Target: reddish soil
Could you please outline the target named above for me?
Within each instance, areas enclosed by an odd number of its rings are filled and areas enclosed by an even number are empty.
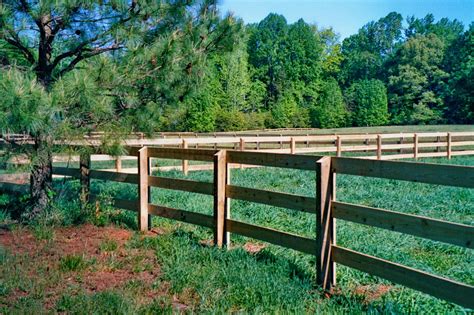
[[[22,271],[35,281],[46,282],[45,293],[46,298],[45,303],[46,308],[53,307],[60,296],[68,288],[74,287],[90,293],[122,287],[131,281],[138,281],[145,292],[143,302],[147,303],[159,295],[166,294],[167,288],[152,289],[151,286],[155,279],[160,273],[160,268],[157,264],[153,250],[126,248],[126,244],[132,235],[131,231],[113,227],[98,227],[91,225],[74,226],[54,229],[54,237],[50,240],[38,240],[30,230],[23,228],[7,231],[0,229],[0,245],[5,248],[17,258],[20,263]],[[70,255],[81,256],[87,263],[86,267],[77,271],[65,271],[60,269],[60,259]],[[19,290],[14,290],[8,298],[12,301],[29,294]],[[107,252],[107,243],[111,248]],[[160,234],[156,231],[150,235]],[[37,270],[43,270],[42,274]]]
[[[388,285],[378,284],[380,285],[371,285],[359,286],[354,289],[354,294],[358,296],[362,296],[364,301],[364,303],[368,304],[380,298],[391,290],[393,289],[393,287]]]
[[[249,242],[248,242],[244,244],[243,249],[252,254],[255,254],[259,252],[267,246],[264,244],[260,244]]]

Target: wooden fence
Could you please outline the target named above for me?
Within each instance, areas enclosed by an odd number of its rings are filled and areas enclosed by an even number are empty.
[[[80,169],[54,168],[55,174],[81,178],[84,201],[97,198],[89,193],[90,179],[96,179],[138,184],[138,200],[113,199],[114,207],[137,211],[140,231],[150,227],[150,214],[210,228],[214,231],[214,243],[219,246],[230,244],[230,232],[292,249],[316,256],[317,283],[328,289],[336,283],[336,264],[341,264],[470,308],[474,308],[474,287],[469,285],[435,275],[339,246],[336,242],[336,219],[345,220],[468,248],[473,249],[474,227],[415,215],[341,202],[336,199],[336,173],[460,187],[474,188],[474,167],[358,159],[343,157],[321,157],[302,155],[227,150],[163,148],[142,147],[130,149],[130,154],[138,157],[138,174],[119,173],[90,169],[90,158],[82,156]],[[316,197],[311,197],[236,186],[231,183],[230,171],[232,166],[241,164],[307,170],[316,172]],[[243,200],[311,213],[315,214],[317,230],[314,239],[238,221],[231,218],[230,199]],[[214,172],[213,183],[153,176],[150,171],[151,158],[193,160],[211,162]],[[151,204],[150,187],[155,187],[214,196],[214,207],[213,216]]]
[[[350,153],[352,157],[381,160],[412,159],[431,157],[444,157],[449,159],[454,156],[469,155],[474,155],[474,132],[435,132],[431,133],[408,133],[374,134],[325,135],[309,136],[263,136],[237,137],[239,136],[166,138],[152,139],[130,139],[124,142],[129,146],[149,146],[183,148],[232,149],[243,151],[255,151],[273,153],[306,154],[317,153],[315,154],[331,153],[340,158],[345,153]],[[91,160],[96,161],[115,161],[114,169],[118,172],[137,173],[137,168],[122,168],[122,162],[128,160],[136,160],[136,156],[121,156],[117,157],[104,155],[92,155]],[[166,170],[181,169],[186,175],[189,171],[198,170],[211,170],[213,165],[190,165],[188,160],[183,160],[181,165],[167,166],[158,166],[154,169]],[[78,161],[80,157],[62,156],[55,156],[55,162]]]

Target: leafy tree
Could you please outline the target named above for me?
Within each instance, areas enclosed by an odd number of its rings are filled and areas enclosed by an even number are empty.
[[[430,34],[426,36],[415,36],[404,43],[397,52],[394,57],[397,62],[396,66],[390,69],[391,74],[388,85],[390,105],[389,108],[392,115],[393,122],[399,124],[421,124],[441,122],[444,105],[442,94],[448,74],[442,70],[441,66],[444,52],[444,44],[435,34]]]
[[[342,50],[344,58],[340,75],[340,79],[343,84],[347,86],[352,82],[362,79],[380,78],[383,74],[383,64],[387,59],[395,50],[402,36],[402,16],[398,13],[392,12],[375,22],[370,22],[360,29],[358,33],[347,38],[343,41]]]
[[[330,79],[322,84],[316,103],[311,109],[311,124],[313,127],[326,128],[333,128],[342,127],[346,125],[348,113],[346,107],[340,87],[335,79]]]
[[[162,112],[165,107],[176,100],[184,99],[200,74],[200,66],[208,54],[220,50],[229,49],[233,46],[235,29],[240,26],[231,16],[221,20],[214,1],[149,1],[143,0],[121,1],[49,1],[7,0],[0,3],[0,41],[22,56],[21,60],[10,60],[8,68],[0,71],[0,93],[3,101],[0,105],[0,126],[2,130],[30,135],[34,143],[27,152],[31,160],[31,215],[35,216],[45,209],[49,201],[52,181],[52,149],[55,142],[76,137],[93,130],[113,131],[121,129],[131,130],[133,124],[145,123]],[[18,147],[11,142],[11,150]],[[28,65],[20,66],[24,59]]]
[[[264,104],[268,107],[270,102],[274,102],[281,95],[283,90],[285,77],[286,48],[285,46],[288,33],[288,27],[286,19],[281,15],[274,14],[272,13],[256,25],[250,27],[250,35],[248,44],[249,62],[255,68],[254,79],[261,81],[267,86],[267,97]]]
[[[295,128],[300,127],[308,127],[310,119],[309,118],[309,110],[301,108],[298,104],[293,93],[287,92],[284,96],[279,99],[276,104],[274,104],[271,110],[271,120],[266,123],[267,126],[273,128],[280,128],[291,127]]]
[[[447,106],[446,109],[446,116],[450,122],[459,123],[474,123],[474,24],[471,24],[469,29],[453,43],[445,58],[445,63],[449,62],[451,66],[447,69],[450,73],[450,77],[447,88],[445,93]]]
[[[451,43],[461,36],[464,31],[464,25],[459,21],[455,19],[451,21],[447,18],[443,18],[435,23],[435,19],[433,14],[428,14],[423,18],[419,19],[412,16],[407,18],[408,25],[405,31],[405,35],[407,39],[414,37],[417,35],[422,35],[435,34],[439,39],[443,40],[446,47]]]
[[[382,81],[378,80],[362,80],[352,84],[345,93],[347,104],[351,112],[351,119],[354,126],[377,126],[386,124],[388,121],[388,110],[387,91]]]

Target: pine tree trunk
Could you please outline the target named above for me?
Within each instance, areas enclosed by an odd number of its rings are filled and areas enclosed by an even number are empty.
[[[35,138],[33,162],[30,180],[31,197],[30,202],[31,210],[29,214],[30,219],[34,218],[43,212],[48,205],[50,200],[49,192],[52,188],[52,163],[51,140],[43,136],[37,136]]]

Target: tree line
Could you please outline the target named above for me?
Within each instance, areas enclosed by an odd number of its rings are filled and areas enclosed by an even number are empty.
[[[474,101],[473,24],[466,30],[461,22],[444,18],[437,21],[430,13],[423,18],[408,17],[405,21],[399,13],[393,12],[378,20],[367,23],[357,33],[340,42],[333,28],[319,28],[302,20],[289,24],[282,15],[270,14],[260,22],[242,28],[238,43],[230,53],[210,55],[205,68],[205,77],[198,92],[163,117],[163,128],[167,130],[219,131],[287,127],[308,127],[329,128],[349,126],[363,126],[417,124],[474,123]]]

